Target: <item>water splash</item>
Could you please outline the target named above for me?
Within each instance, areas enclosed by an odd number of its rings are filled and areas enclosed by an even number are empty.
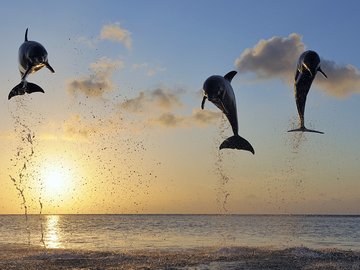
[[[17,146],[15,156],[9,160],[13,163],[13,171],[16,171],[9,176],[22,201],[20,206],[23,208],[26,221],[26,228],[28,236],[28,244],[30,244],[30,231],[28,221],[28,217],[29,207],[26,192],[29,187],[30,180],[34,178],[35,173],[32,169],[35,156],[35,152],[36,138],[35,133],[30,127],[28,119],[32,117],[32,112],[27,107],[26,102],[22,99],[15,99],[15,110],[10,111],[14,124],[14,131],[15,135],[19,140],[19,145]]]
[[[216,200],[219,207],[219,213],[224,214],[228,213],[227,205],[227,201],[230,194],[226,187],[229,181],[229,176],[226,174],[223,163],[223,154],[219,151],[218,150],[217,158],[214,165],[215,165],[215,174],[217,175],[218,179],[217,196]]]
[[[46,249],[46,245],[44,237],[44,232],[43,219],[42,212],[43,208],[43,204],[41,200],[41,197],[39,197],[39,206],[40,204],[39,219],[40,227],[41,237],[40,242],[45,249]]]
[[[305,133],[306,132],[290,132],[288,137],[289,138],[287,142],[291,147],[292,152],[295,153],[299,153],[301,150],[304,144],[307,140]],[[291,120],[290,118],[290,125],[289,129],[294,129],[298,127],[298,121],[296,118],[292,118]]]
[[[69,109],[78,111],[78,116],[75,123],[69,122],[75,128],[71,128],[72,136],[80,136],[83,142],[91,146],[77,150],[83,155],[83,164],[92,171],[88,173],[93,175],[100,181],[92,181],[83,176],[80,181],[82,185],[92,189],[89,195],[95,197],[100,193],[105,192],[109,195],[98,203],[99,207],[109,213],[116,212],[142,212],[146,211],[144,203],[144,199],[150,196],[150,192],[151,182],[157,179],[157,175],[153,169],[162,164],[153,157],[147,157],[146,153],[149,146],[147,143],[149,134],[145,131],[147,127],[142,125],[134,116],[122,111],[119,105],[123,102],[121,95],[110,99],[104,98],[100,100],[89,99],[88,97],[75,97],[72,105]],[[99,111],[96,109],[101,101],[103,110]],[[126,204],[120,203],[119,200],[125,200]],[[119,196],[120,193],[125,196]]]
[[[228,214],[227,204],[230,193],[227,188],[227,185],[230,179],[225,170],[224,165],[224,152],[220,151],[218,147],[225,137],[225,131],[229,128],[226,126],[227,120],[223,114],[219,127],[219,131],[220,137],[216,138],[215,143],[213,143],[217,146],[216,151],[216,160],[214,164],[214,172],[216,176],[217,174],[218,179],[217,196],[216,200],[218,205],[220,214]]]
[[[305,172],[302,163],[307,161],[303,160],[304,156],[303,154],[306,149],[308,138],[306,132],[291,132],[285,134],[284,143],[286,147],[287,145],[290,149],[289,153],[285,155],[285,166],[280,169],[280,176],[278,180],[279,186],[278,193],[282,194],[277,200],[279,204],[279,209],[281,212],[288,213],[288,207],[289,203],[299,203],[299,201],[305,200],[305,193],[306,187],[304,179],[305,179]],[[294,117],[295,118],[290,119],[289,125],[289,129],[295,129],[298,125],[298,119]],[[293,196],[288,197],[286,191],[295,187]],[[298,200],[294,201],[295,197]]]

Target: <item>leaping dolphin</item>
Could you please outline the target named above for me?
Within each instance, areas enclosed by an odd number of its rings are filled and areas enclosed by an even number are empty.
[[[297,69],[295,74],[294,91],[296,103],[297,108],[300,120],[300,128],[287,131],[292,132],[298,131],[305,132],[313,132],[323,134],[323,132],[307,129],[304,124],[304,117],[306,98],[309,91],[312,83],[318,71],[323,74],[324,77],[327,78],[327,76],[322,70],[320,66],[320,58],[318,54],[314,51],[310,50],[303,52],[299,58],[297,65]]]
[[[227,148],[243,150],[247,150],[254,154],[254,150],[251,144],[245,139],[238,135],[238,127],[237,112],[235,95],[233,89],[231,85],[231,81],[237,73],[236,71],[231,71],[224,76],[214,75],[208,78],[204,83],[203,88],[204,92],[204,96],[202,101],[201,108],[204,109],[204,105],[207,98],[210,101],[215,105],[225,114],[231,125],[234,135],[234,136],[228,138],[220,145],[219,149]]]
[[[27,82],[26,78],[30,74],[35,72],[39,70],[45,66],[53,73],[55,72],[48,62],[48,55],[46,49],[39,43],[35,41],[29,41],[27,37],[28,29],[26,29],[25,36],[25,40],[19,49],[18,55],[19,59],[19,69],[21,76],[21,82],[12,89],[8,96],[8,100],[14,96],[18,95],[22,95],[26,93],[40,92],[44,93],[44,90],[39,86],[33,83]]]

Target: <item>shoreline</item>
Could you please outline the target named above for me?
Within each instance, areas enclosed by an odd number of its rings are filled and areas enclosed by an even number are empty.
[[[336,269],[360,269],[360,251],[333,249],[312,249],[304,247],[294,247],[282,249],[263,247],[216,247],[185,249],[180,249],[175,251],[163,250],[127,250],[114,252],[110,251],[98,251],[63,249],[46,249],[42,247],[17,245],[0,245],[0,269],[38,270],[69,269],[121,269],[232,269]]]

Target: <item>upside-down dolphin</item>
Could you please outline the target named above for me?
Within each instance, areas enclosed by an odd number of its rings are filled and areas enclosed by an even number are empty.
[[[238,135],[238,124],[236,102],[235,95],[233,89],[231,85],[231,81],[237,73],[236,71],[231,71],[224,76],[214,75],[208,78],[204,83],[203,88],[204,92],[204,96],[202,101],[201,108],[204,109],[204,105],[207,98],[210,101],[215,105],[225,114],[231,125],[234,135],[228,138],[220,145],[219,149],[227,148],[245,150],[249,151],[254,154],[254,150],[251,144],[245,139]]]
[[[323,134],[323,132],[318,131],[305,128],[304,117],[305,107],[307,95],[310,89],[312,83],[318,71],[323,74],[324,77],[327,78],[327,76],[322,70],[320,66],[320,58],[318,54],[314,51],[309,50],[302,53],[299,58],[295,75],[294,87],[294,91],[296,103],[297,108],[300,120],[300,128],[287,131],[290,132],[300,131],[305,132],[313,132]]]
[[[26,93],[40,92],[44,93],[44,90],[39,86],[33,83],[27,82],[26,78],[30,74],[35,72],[39,70],[45,66],[53,73],[55,72],[48,62],[48,55],[46,49],[39,43],[35,41],[29,41],[27,37],[28,29],[26,29],[25,36],[25,40],[19,49],[18,55],[19,59],[19,69],[21,76],[21,82],[12,89],[8,96],[8,100],[14,96],[18,95],[22,95]]]

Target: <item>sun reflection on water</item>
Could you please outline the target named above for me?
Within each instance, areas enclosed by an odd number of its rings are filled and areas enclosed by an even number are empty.
[[[59,226],[59,224],[60,216],[56,215],[50,215],[46,216],[46,221],[44,235],[45,244],[47,248],[60,248],[62,247],[61,242],[61,230]]]

